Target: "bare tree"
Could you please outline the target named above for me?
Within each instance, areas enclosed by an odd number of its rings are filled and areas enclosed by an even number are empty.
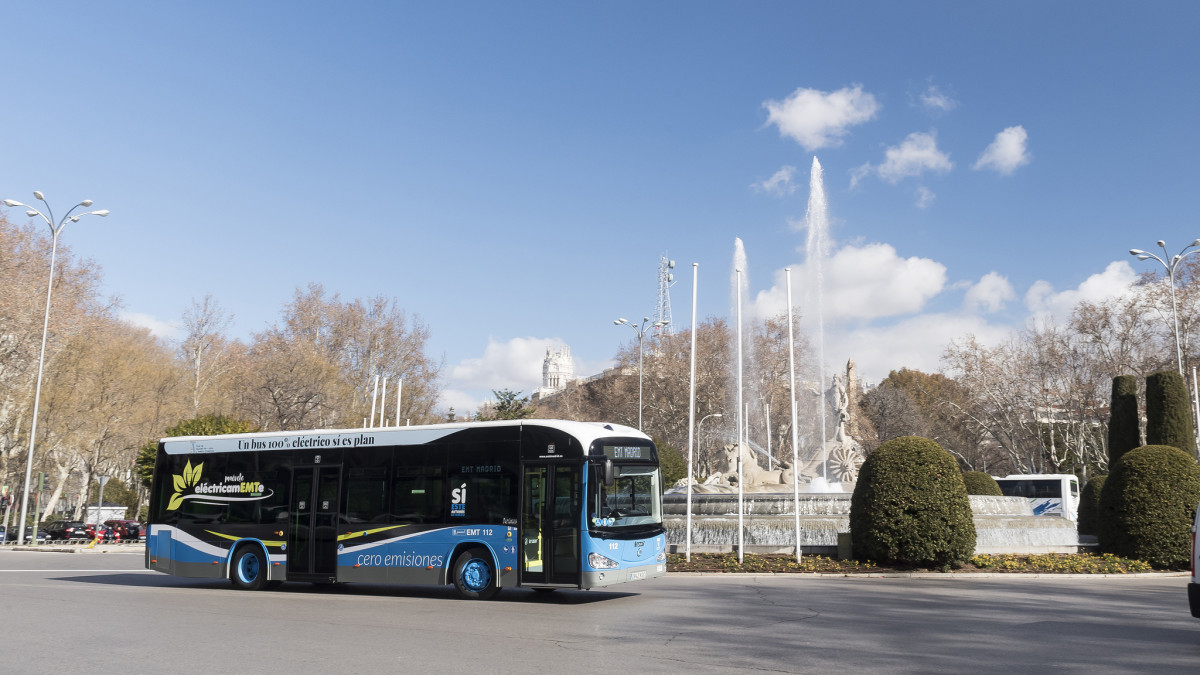
[[[388,377],[394,386],[403,381],[400,410],[389,400],[392,420],[410,420],[420,423],[432,421],[439,388],[440,365],[424,354],[430,331],[416,318],[410,321],[394,300],[382,297],[344,302],[336,295],[328,296],[320,284],[310,284],[306,290],[297,290],[291,303],[284,307],[282,322],[254,336],[254,342],[238,375],[237,412],[265,429],[343,426],[356,426],[369,416],[375,376]]]
[[[79,470],[83,475],[76,494],[76,517],[80,513],[89,485],[97,474],[114,477],[128,485],[132,483],[137,451],[149,438],[159,434],[167,423],[177,418],[186,408],[179,385],[181,369],[168,347],[144,329],[114,319],[97,316],[91,325],[65,348],[48,376],[43,392],[45,425],[39,425],[39,446],[44,452],[42,461],[57,480],[47,512],[66,489],[69,476]]]
[[[179,355],[188,369],[191,393],[191,415],[195,417],[201,414],[202,408],[213,409],[220,407],[204,401],[217,379],[229,372],[230,362],[228,356],[231,341],[224,335],[233,318],[225,312],[211,294],[206,294],[202,301],[193,300],[182,316],[186,335],[179,347]]]
[[[41,345],[52,240],[32,225],[15,225],[0,215],[0,277],[3,281],[3,290],[0,294],[0,480],[9,485],[19,484],[16,478],[29,443],[28,431],[32,418],[35,382]],[[59,245],[57,252],[53,298],[46,337],[45,363],[47,372],[52,370],[65,346],[87,323],[91,314],[104,312],[106,307],[98,298],[99,272],[95,265],[77,261],[68,246]]]

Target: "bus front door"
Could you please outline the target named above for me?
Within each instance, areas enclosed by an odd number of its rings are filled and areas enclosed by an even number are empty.
[[[289,524],[287,556],[288,579],[303,581],[336,581],[337,512],[340,481],[340,466],[315,466],[311,467],[298,467],[293,470],[291,493],[291,516]]]
[[[556,464],[525,464],[524,471],[520,541],[521,585],[577,586],[581,583],[580,570],[580,514],[582,503],[581,467]]]

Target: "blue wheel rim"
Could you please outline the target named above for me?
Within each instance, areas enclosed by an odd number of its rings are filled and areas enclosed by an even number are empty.
[[[246,554],[239,559],[238,568],[239,579],[244,583],[253,583],[258,578],[260,571],[258,556],[251,554]]]
[[[491,581],[491,572],[490,565],[482,559],[474,558],[467,562],[463,567],[461,574],[461,578],[464,586],[474,592],[478,592],[482,591],[488,587]]]

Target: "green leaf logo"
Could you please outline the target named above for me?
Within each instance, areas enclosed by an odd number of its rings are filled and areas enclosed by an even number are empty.
[[[166,510],[172,511],[177,509],[183,504],[183,497],[182,492],[188,488],[192,487],[198,483],[201,475],[203,463],[198,464],[193,468],[191,464],[189,459],[184,468],[182,475],[176,474],[172,474],[173,482],[173,486],[175,491],[171,498]]]

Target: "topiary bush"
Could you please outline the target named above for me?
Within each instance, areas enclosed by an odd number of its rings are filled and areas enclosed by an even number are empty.
[[[952,456],[930,439],[908,436],[886,441],[868,457],[861,470],[852,496],[850,518],[851,538],[855,557],[885,564],[943,567],[963,562],[975,551],[976,535],[971,508],[962,474]]]
[[[1194,457],[1196,453],[1189,398],[1186,385],[1181,375],[1175,371],[1165,371],[1152,374],[1146,378],[1146,410],[1147,424],[1146,431],[1147,445],[1159,445],[1174,446]]]
[[[1173,446],[1147,445],[1130,451],[1113,467],[1101,491],[1097,534],[1101,551],[1145,561],[1159,569],[1182,569],[1189,566],[1191,550],[1191,528],[1200,494],[1200,466],[1190,455]]]
[[[1097,534],[1100,507],[1099,502],[1102,488],[1107,479],[1107,475],[1100,475],[1090,478],[1080,492],[1080,500],[1078,511],[1077,529],[1079,534],[1093,535]]]
[[[1136,378],[1131,375],[1122,375],[1113,378],[1110,408],[1110,417],[1108,437],[1109,466],[1112,466],[1125,453],[1140,445],[1139,415]]]
[[[968,471],[963,473],[963,479],[968,495],[1003,496],[1003,493],[995,479],[990,475],[985,472],[977,471]]]

